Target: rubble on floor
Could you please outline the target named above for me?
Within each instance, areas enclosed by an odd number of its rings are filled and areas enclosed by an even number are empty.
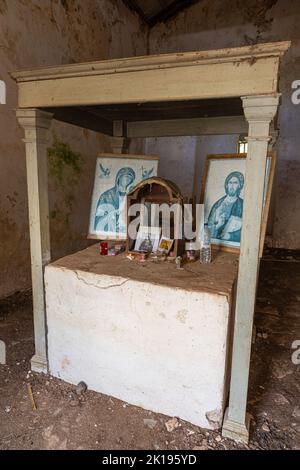
[[[262,263],[255,321],[257,331],[255,344],[253,344],[250,376],[248,407],[252,416],[250,441],[248,446],[238,444],[222,437],[219,430],[207,431],[173,417],[163,416],[88,390],[88,384],[70,385],[48,375],[38,374],[30,372],[30,359],[34,352],[31,297],[30,293],[20,294],[0,302],[0,339],[6,343],[6,365],[0,365],[0,449],[151,449],[155,450],[172,449],[176,450],[259,449],[300,449],[300,419],[299,398],[300,386],[299,377],[300,365],[292,362],[293,343],[300,338],[300,264],[296,262],[277,262],[273,251],[272,258]],[[31,389],[36,409],[32,405],[28,385]],[[294,259],[298,262],[296,254],[290,254]]]

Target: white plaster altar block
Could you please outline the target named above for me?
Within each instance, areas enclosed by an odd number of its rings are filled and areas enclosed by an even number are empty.
[[[109,395],[149,410],[181,418],[202,427],[213,428],[212,424],[207,420],[206,413],[214,411],[219,414],[221,424],[227,392],[226,365],[229,345],[230,303],[226,295],[187,290],[128,279],[121,277],[67,269],[50,264],[45,271],[48,334],[48,350],[50,371],[52,375],[74,384],[84,380],[90,389]]]

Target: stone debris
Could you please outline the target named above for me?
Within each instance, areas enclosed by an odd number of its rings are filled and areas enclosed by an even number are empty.
[[[293,411],[292,416],[295,418],[300,419],[300,406],[296,406]]]
[[[55,416],[55,417],[59,415],[63,409],[62,408],[58,408],[53,412],[53,416]]]
[[[221,427],[222,421],[223,416],[221,411],[219,410],[212,410],[214,411],[207,412],[206,415],[207,420],[214,430],[218,430]]]
[[[290,364],[282,361],[283,362],[274,361],[274,363],[272,369],[272,374],[274,378],[280,379],[284,378],[289,375],[293,374],[293,369],[291,369]]]
[[[222,440],[221,436],[216,436],[215,440],[217,441],[215,442],[221,442]]]
[[[149,428],[152,429],[154,429],[157,423],[157,421],[153,419],[143,419],[144,425]]]
[[[279,316],[279,312],[277,307],[271,305],[267,305],[265,306],[258,306],[256,310],[257,313],[261,314],[265,314],[273,316]]]
[[[6,406],[5,408],[5,412],[8,413],[11,411],[11,406]]]
[[[285,405],[289,404],[289,401],[281,394],[279,393],[274,395],[274,402],[278,405]]]
[[[80,404],[79,400],[78,399],[78,398],[74,392],[70,392],[68,395],[68,398],[70,406],[75,407],[75,406],[79,406]]]
[[[0,340],[0,364],[5,365],[6,365],[6,346],[4,342]]]
[[[264,423],[262,426],[262,430],[265,432],[270,432],[270,429],[267,423]]]
[[[180,424],[177,418],[174,417],[166,422],[165,425],[168,432],[172,432],[180,426]]]
[[[77,395],[81,395],[85,393],[86,392],[88,387],[87,386],[85,382],[82,381],[77,384],[79,385],[77,385],[75,390]]]
[[[257,337],[259,338],[266,339],[268,338],[268,334],[264,332],[261,332],[261,331],[257,333]]]

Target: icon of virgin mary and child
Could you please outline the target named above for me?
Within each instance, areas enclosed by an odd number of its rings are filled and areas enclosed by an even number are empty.
[[[94,231],[111,232],[117,232],[124,233],[126,230],[126,223],[123,219],[126,215],[124,210],[126,202],[126,194],[133,188],[133,184],[136,178],[136,175],[133,169],[129,167],[124,167],[119,170],[116,175],[114,187],[111,188],[101,194],[97,203],[94,222]]]
[[[226,178],[224,186],[226,195],[215,202],[211,209],[208,219],[208,225],[211,232],[211,238],[216,239],[233,242],[240,242],[241,238],[242,217],[243,211],[243,199],[239,196],[244,186],[244,177],[242,173],[237,171],[233,171]]]

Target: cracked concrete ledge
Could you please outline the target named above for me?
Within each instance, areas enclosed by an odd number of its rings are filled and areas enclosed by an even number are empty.
[[[101,289],[108,289],[116,287],[120,287],[127,283],[131,279],[124,279],[123,282],[113,284],[105,285],[101,285],[108,278],[112,279],[112,277],[110,276],[98,276],[100,281],[96,282],[88,282],[86,278],[88,276],[95,278],[96,274],[82,272],[82,276],[80,275],[80,271],[73,271],[78,280],[84,282],[84,284],[95,287]],[[124,278],[119,278],[122,279]]]
[[[99,289],[103,289],[104,290],[122,286],[132,279],[115,276],[105,275],[99,275],[95,273],[85,271],[70,269],[65,267],[59,266],[61,267],[48,265],[45,270],[53,269],[57,270],[58,269],[64,272],[70,272],[80,281],[89,286],[95,287]]]

